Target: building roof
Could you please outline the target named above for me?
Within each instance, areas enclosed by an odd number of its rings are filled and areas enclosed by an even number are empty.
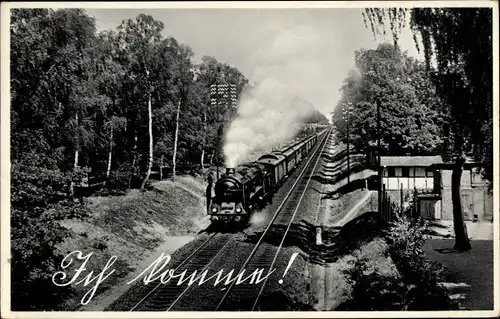
[[[381,166],[428,166],[435,164],[439,164],[443,163],[441,156],[436,156],[381,156]]]
[[[455,164],[453,162],[449,162],[447,163],[439,163],[433,164],[431,165],[431,169],[437,169],[452,170]],[[467,162],[465,163],[464,164],[463,169],[465,169],[480,168],[484,166],[484,164],[483,163],[473,162]]]

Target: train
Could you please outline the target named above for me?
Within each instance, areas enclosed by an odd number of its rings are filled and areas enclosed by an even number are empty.
[[[248,224],[251,215],[256,209],[261,208],[272,202],[273,195],[283,184],[293,171],[299,164],[311,151],[320,138],[328,130],[323,130],[308,136],[300,141],[281,150],[262,155],[256,161],[244,163],[235,168],[226,168],[225,174],[215,182],[214,190],[215,194],[211,201],[208,214],[212,223],[231,223]]]

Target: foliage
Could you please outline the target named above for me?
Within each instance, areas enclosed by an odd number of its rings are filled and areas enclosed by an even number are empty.
[[[75,199],[70,196],[70,186],[72,181],[81,179],[82,172],[71,173],[65,174],[56,169],[46,169],[23,163],[14,162],[12,166],[11,187],[11,226],[12,282],[12,310],[45,310],[54,309],[69,292],[53,285],[51,278],[64,257],[55,253],[57,245],[63,241],[68,235],[67,230],[59,224],[60,220],[71,218],[85,218],[87,214],[84,203],[81,199]],[[32,294],[37,295],[34,299]],[[26,300],[31,300],[27,304]]]
[[[394,223],[386,233],[385,239],[388,244],[388,248],[385,254],[390,257],[397,269],[397,273],[383,272],[374,261],[360,255],[352,261],[352,267],[345,271],[348,281],[352,287],[352,291],[347,296],[348,300],[335,310],[391,311],[451,310],[456,309],[456,304],[451,301],[446,291],[440,284],[441,265],[428,261],[423,252],[422,247],[425,240],[424,236],[426,228],[426,223],[420,220],[413,223],[403,217]]]
[[[206,56],[197,64],[193,62],[194,53],[191,48],[172,37],[163,37],[164,25],[149,15],[141,14],[134,19],[125,20],[114,30],[96,31],[95,21],[83,9],[13,9],[11,13],[11,132],[12,186],[11,191],[13,308],[47,310],[55,308],[68,291],[53,285],[50,276],[60,264],[61,256],[55,254],[56,246],[64,240],[68,233],[60,224],[60,220],[85,217],[84,201],[76,197],[84,178],[106,176],[105,194],[122,193],[131,188],[139,187],[148,168],[149,142],[148,99],[151,101],[154,170],[172,164],[177,104],[181,103],[177,161],[184,164],[201,164],[203,154],[205,163],[222,163],[222,139],[225,126],[235,114],[234,109],[218,105],[213,108],[210,104],[211,84],[235,84],[238,98],[249,82],[238,69]]]
[[[27,310],[54,309],[68,292],[52,285],[51,276],[63,257],[55,253],[57,245],[67,237],[68,233],[58,222],[64,219],[73,218],[84,218],[86,214],[83,201],[72,197],[73,186],[80,182],[87,171],[78,169],[72,170],[75,151],[89,150],[96,136],[92,130],[91,111],[100,101],[100,96],[93,94],[97,84],[93,79],[95,70],[91,57],[95,36],[95,22],[81,10],[69,10],[24,9],[12,11],[11,34],[11,160],[11,229],[12,281],[12,309]]]
[[[425,235],[427,231],[427,222],[423,219],[418,219],[412,222],[410,219],[403,217],[395,222],[386,235],[386,239],[389,245],[389,254],[396,266],[402,277],[402,282],[406,285],[407,289],[404,308],[407,310],[448,310],[452,305],[445,289],[440,286],[441,274],[442,266],[428,260],[424,253],[423,248],[425,241]]]
[[[352,287],[352,291],[347,292],[345,296],[347,300],[334,310],[341,311],[396,311],[401,310],[402,297],[404,289],[404,286],[400,280],[399,274],[394,277],[382,275],[379,268],[369,269],[370,262],[369,258],[359,257],[350,262],[351,266],[344,273],[347,279],[347,283]]]
[[[328,125],[329,124],[328,120],[323,114],[316,110],[309,118],[304,121],[304,123],[313,123],[324,124]]]
[[[436,96],[434,86],[425,70],[425,65],[410,57],[396,46],[388,44],[381,44],[374,50],[368,50],[362,49],[355,52],[355,70],[351,70],[342,87],[342,96],[335,110],[333,117],[333,122],[343,140],[347,140],[347,119],[349,120],[349,141],[360,150],[376,145],[378,135],[377,118],[377,101],[380,101],[381,124],[381,151],[388,155],[429,155],[439,153],[442,142],[442,126],[444,118],[441,102]],[[350,105],[350,113],[347,118],[347,109]]]
[[[423,49],[426,59],[428,70],[434,61],[437,67],[433,77],[439,95],[446,104],[447,110],[451,117],[445,131],[445,144],[448,158],[458,158],[468,155],[485,164],[484,177],[492,181],[493,146],[492,142],[493,90],[492,46],[492,8],[481,8],[411,8],[366,9],[363,14],[365,24],[369,22],[374,34],[385,33],[385,27],[388,19],[395,42],[398,42],[398,34],[408,20],[418,49]],[[422,40],[423,48],[418,46],[418,35]]]
[[[428,71],[434,57],[437,67],[433,77],[439,95],[445,103],[448,118],[444,130],[444,160],[455,160],[453,172],[452,190],[454,225],[456,242],[455,249],[461,251],[467,251],[471,249],[463,218],[463,209],[460,192],[460,181],[466,156],[472,157],[483,165],[482,176],[491,182],[493,178],[493,133],[492,120],[493,112],[492,22],[493,8],[424,8],[400,9],[396,8],[382,9],[365,9],[363,15],[364,19],[369,21],[374,34],[380,33],[380,26],[385,34],[385,17],[389,18],[390,28],[397,44],[399,32],[406,21],[408,14],[415,41],[420,34],[422,41]]]
[[[125,163],[119,167],[115,170],[112,171],[109,177],[106,182],[106,189],[109,194],[117,194],[124,193],[129,189],[130,176],[133,175],[132,168],[130,163]]]

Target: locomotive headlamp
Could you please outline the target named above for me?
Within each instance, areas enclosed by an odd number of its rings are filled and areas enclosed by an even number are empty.
[[[217,208],[215,207],[213,207],[212,210],[213,213],[216,213],[217,212]]]
[[[237,213],[240,213],[242,211],[240,207],[237,207],[236,210]]]

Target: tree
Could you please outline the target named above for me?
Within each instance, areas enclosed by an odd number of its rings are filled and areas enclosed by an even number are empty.
[[[57,149],[60,155],[57,159],[57,165],[64,169],[72,168],[82,162],[78,156],[81,149],[91,147],[93,135],[88,118],[92,108],[98,101],[91,93],[95,84],[92,79],[95,70],[91,59],[95,38],[95,22],[81,10],[35,10],[31,11],[15,10],[12,16],[11,32],[13,45],[12,50],[12,85],[13,97],[11,101],[15,127],[13,131],[14,139],[19,132],[24,131],[27,136],[33,133],[35,139],[43,136],[52,148]],[[14,156],[23,154],[30,142],[21,140],[13,148]],[[37,30],[41,32],[37,35],[33,35]]]
[[[349,141],[360,150],[375,146],[377,142],[378,131],[376,107],[377,100],[381,101],[381,151],[388,155],[412,155],[439,154],[442,142],[441,124],[443,120],[442,102],[435,95],[436,89],[426,72],[423,64],[409,57],[396,46],[388,44],[381,44],[374,50],[367,50],[363,49],[355,51],[355,61],[356,69],[350,71],[341,90],[342,96],[334,112],[333,121],[341,138],[347,139],[346,122],[343,118],[347,105],[351,105],[351,115],[349,115]]]
[[[60,221],[72,218],[83,218],[87,215],[85,199],[79,190],[85,177],[106,177],[106,187],[110,191],[135,187],[143,189],[148,182],[155,159],[159,159],[161,167],[164,162],[199,163],[200,156],[209,153],[211,158],[221,141],[219,129],[229,118],[227,108],[207,108],[210,101],[210,84],[227,80],[236,83],[238,92],[243,89],[247,79],[236,69],[213,59],[194,66],[192,50],[172,37],[162,38],[163,24],[146,15],[123,21],[115,31],[96,32],[95,21],[81,9],[16,9],[11,12],[11,203],[12,287],[13,310],[55,310],[72,291],[53,286],[51,276],[64,257],[56,253],[68,234]],[[198,130],[205,122],[206,130]]]
[[[329,124],[328,120],[323,114],[316,110],[315,111],[309,118],[304,121],[304,123],[313,123],[324,124],[328,125]]]
[[[102,133],[106,136],[101,143],[95,143],[98,145],[108,143],[108,154],[106,166],[106,179],[109,179],[110,174],[113,161],[113,154],[114,140],[117,134],[126,127],[126,118],[123,114],[120,104],[120,98],[119,91],[121,82],[124,76],[124,68],[117,61],[117,36],[115,31],[103,31],[98,34],[98,38],[95,53],[98,73],[96,79],[99,93],[101,97],[101,102],[94,112],[94,119],[96,126],[95,130],[99,132],[104,129]]]
[[[205,146],[202,150],[203,155],[205,150],[209,155],[211,164],[215,158],[216,165],[221,162],[222,150],[222,146],[221,142],[223,138],[224,130],[224,125],[228,123],[235,115],[235,110],[225,105],[210,105],[210,90],[212,85],[227,84],[232,84],[236,86],[236,90],[237,100],[239,100],[243,91],[245,90],[248,84],[248,79],[237,69],[227,64],[217,61],[214,57],[204,56],[201,63],[197,67],[199,76],[197,82],[200,86],[200,92],[202,99],[205,131],[204,134]]]
[[[89,158],[79,158],[79,151],[92,147],[94,135],[91,125],[91,111],[98,102],[98,97],[90,93],[95,89],[92,55],[95,42],[95,22],[81,10],[69,9],[55,10],[37,9],[17,9],[12,11],[11,28],[11,113],[12,117],[11,136],[13,142],[11,146],[11,211],[12,279],[12,306],[13,310],[54,310],[67,292],[56,287],[51,283],[51,275],[63,257],[55,251],[57,246],[69,233],[58,223],[65,219],[85,217],[82,199],[72,197],[70,186],[83,177],[79,169],[73,172],[75,163],[83,164]],[[27,304],[26,299],[32,300]]]
[[[426,62],[429,69],[434,57],[437,65],[437,70],[433,75],[440,95],[445,102],[451,117],[446,129],[448,154],[454,159],[455,164],[452,180],[452,189],[455,241],[455,250],[468,252],[471,248],[463,218],[463,207],[461,202],[460,179],[467,154],[473,154],[476,160],[484,163],[483,177],[492,181],[492,99],[492,8],[451,8],[375,9],[371,8],[364,11],[363,15],[365,22],[368,20],[374,34],[385,33],[386,17],[390,23],[390,29],[396,43],[401,29],[408,18],[415,38],[420,35],[422,39]]]
[[[151,71],[155,66],[156,51],[161,40],[161,32],[164,27],[162,22],[154,20],[152,16],[141,14],[137,16],[136,21],[129,19],[120,24],[118,36],[120,40],[120,47],[122,54],[126,56],[128,63],[129,76],[137,81],[137,85],[144,95],[147,102],[148,126],[149,154],[147,162],[147,171],[140,188],[142,191],[149,178],[153,162],[153,139],[152,106],[151,95],[154,89],[154,80],[151,76]]]
[[[174,145],[173,158],[172,162],[173,166],[172,176],[175,181],[176,175],[176,167],[178,143],[179,125],[179,120],[181,105],[186,105],[187,99],[188,99],[189,87],[193,79],[193,67],[191,62],[191,58],[193,55],[193,51],[187,46],[181,45],[177,47],[176,62],[176,77],[175,82],[177,87],[178,93],[177,91],[178,98],[176,114],[176,124],[174,136]]]

